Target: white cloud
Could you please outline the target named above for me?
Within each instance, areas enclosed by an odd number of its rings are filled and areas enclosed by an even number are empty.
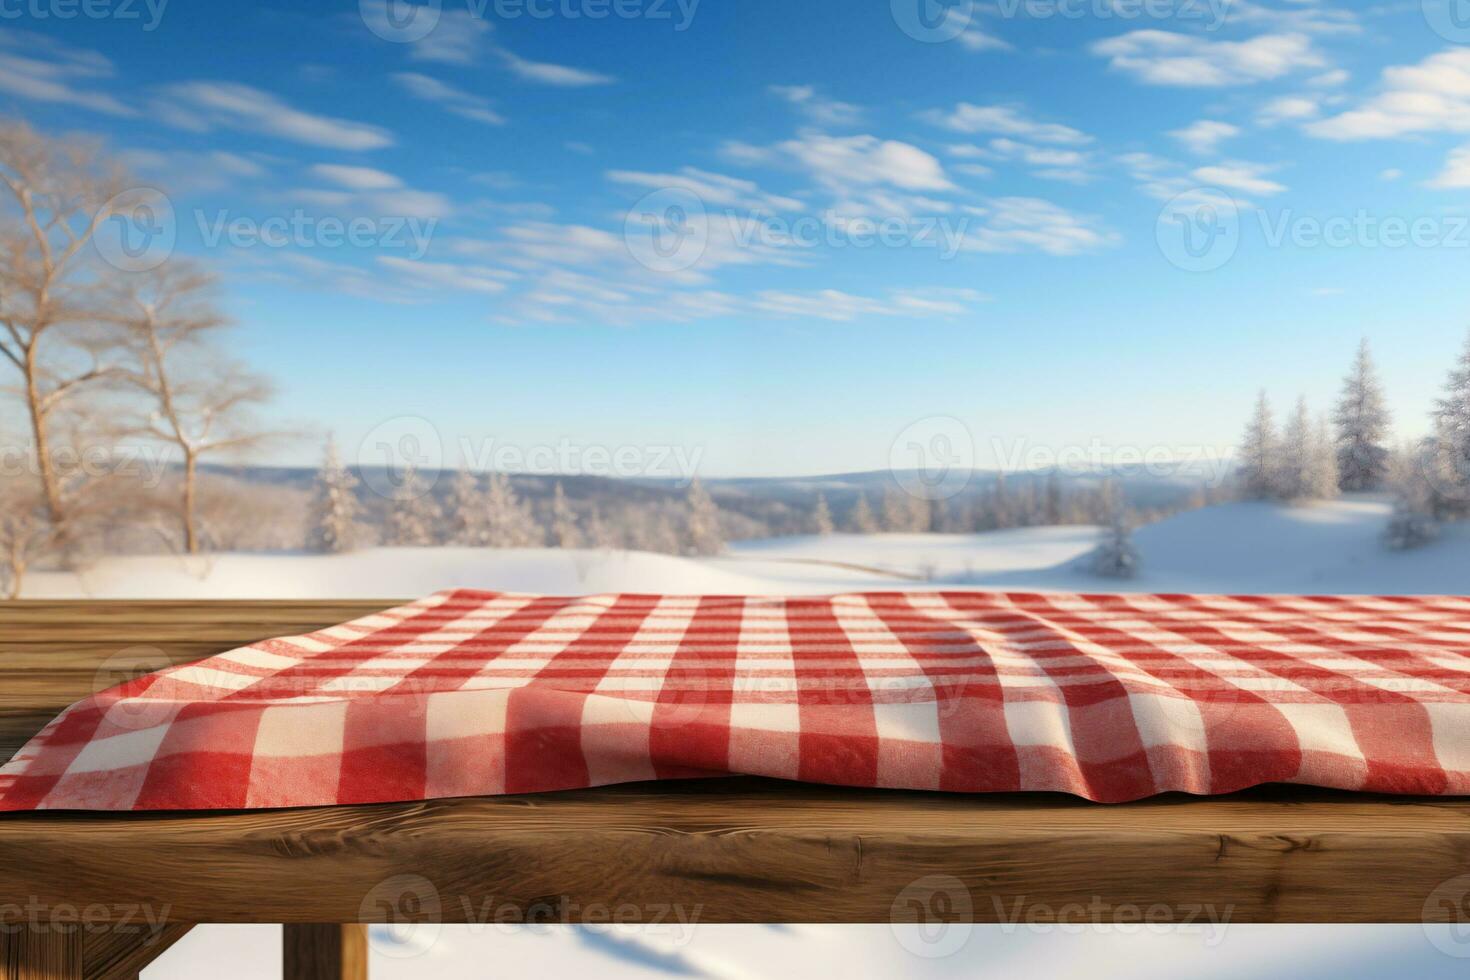
[[[1198,155],[1211,155],[1216,152],[1221,142],[1239,135],[1240,129],[1232,124],[1211,120],[1199,120],[1182,129],[1168,133],[1192,152]]]
[[[1191,175],[1198,183],[1254,194],[1269,196],[1285,191],[1286,186],[1265,177],[1273,168],[1265,165],[1239,161],[1234,161],[1195,169]]]
[[[1016,107],[996,105],[981,106],[962,102],[949,112],[935,110],[924,114],[929,121],[955,131],[970,134],[994,134],[1031,140],[1036,142],[1074,145],[1090,142],[1092,137],[1074,128],[1059,124],[1038,122],[1028,118]]]
[[[520,57],[507,50],[499,49],[498,54],[509,69],[520,78],[536,83],[562,87],[585,87],[612,84],[617,80],[608,75],[582,69],[549,63],[531,61]]]
[[[654,173],[627,171],[609,171],[607,177],[615,182],[655,190],[680,190],[696,195],[706,206],[732,208],[763,212],[794,210],[802,207],[802,202],[789,197],[765,193],[755,182],[704,171],[686,166],[677,173]]]
[[[819,289],[806,291],[762,291],[755,296],[750,305],[757,311],[773,315],[819,319],[837,322],[848,322],[866,316],[901,316],[918,317],[959,315],[967,311],[971,305],[988,298],[978,291],[963,289],[897,290],[884,297],[862,296],[834,289]]]
[[[419,73],[399,72],[391,75],[392,79],[414,97],[441,104],[448,111],[469,119],[493,125],[503,124],[505,119],[491,108],[489,101],[436,79]]]
[[[380,265],[396,273],[404,280],[421,288],[444,288],[462,291],[484,293],[501,293],[507,288],[507,281],[515,278],[514,274],[504,270],[481,266],[473,266],[424,261],[394,256],[378,256],[377,261]]]
[[[267,173],[268,158],[249,156],[223,151],[175,151],[167,152],[133,149],[121,154],[124,164],[137,172],[157,176],[171,192],[184,193],[214,192],[235,188],[239,182],[263,176]]]
[[[1074,255],[1110,247],[1120,241],[1117,235],[1098,226],[1094,219],[1078,214],[1047,200],[1027,197],[1002,197],[987,200],[985,207],[966,208],[969,214],[984,221],[981,226],[965,228],[962,247],[969,251],[998,253],[1036,251],[1055,256]]]
[[[1404,173],[1401,169],[1395,168],[1387,168],[1380,172],[1379,176],[1381,180],[1390,182],[1399,180],[1403,177]]]
[[[202,132],[221,127],[265,134],[304,144],[343,150],[370,150],[393,145],[392,135],[380,127],[309,113],[293,108],[275,96],[256,88],[236,83],[194,81],[167,86],[153,107],[162,120],[177,127]]]
[[[945,191],[953,188],[938,159],[912,144],[865,135],[846,137],[832,137],[819,134],[807,134],[801,138],[781,144],[783,150],[803,165],[822,183],[835,189],[852,186],[885,185],[908,191]]]
[[[1470,188],[1470,146],[1463,146],[1451,151],[1441,172],[1429,182],[1428,186],[1445,189],[1459,189]]]
[[[1319,88],[1331,88],[1340,86],[1346,83],[1351,77],[1349,72],[1343,69],[1334,69],[1308,79],[1306,84]]]
[[[844,127],[859,123],[864,111],[857,105],[821,97],[812,85],[790,86],[772,85],[767,88],[771,94],[793,105],[815,123],[825,126]]]
[[[1330,35],[1345,35],[1362,33],[1362,27],[1355,12],[1327,5],[1316,0],[1286,0],[1287,7],[1267,7],[1252,0],[1232,0],[1226,6],[1225,20],[1230,24],[1245,25],[1261,25],[1274,30]]]
[[[336,186],[332,188],[303,188],[295,190],[291,195],[298,201],[317,207],[330,209],[342,215],[383,217],[409,217],[421,219],[437,219],[447,216],[452,210],[449,200],[442,194],[408,188],[394,175],[374,168],[333,164],[316,164],[309,168],[311,175]]]
[[[413,42],[410,47],[410,56],[416,60],[465,65],[474,63],[482,52],[482,40],[492,29],[484,17],[478,16],[469,9],[451,9],[450,5],[435,3],[414,16],[435,16],[434,28],[423,38]],[[393,2],[395,22],[403,23],[409,5],[403,0],[361,0],[363,17],[387,17],[387,2]]]
[[[945,20],[950,24],[949,31],[958,31],[954,38],[970,51],[1005,51],[1014,49],[1013,45],[981,29],[978,17],[958,7],[951,7],[946,11]]]
[[[89,89],[87,85],[111,78],[114,73],[113,64],[100,53],[66,46],[45,36],[6,27],[0,37],[0,60],[0,90],[31,101],[71,105],[114,116],[135,116],[137,112],[108,93]]]
[[[1150,29],[1136,31],[1093,43],[1092,53],[1108,58],[1111,68],[1131,74],[1147,84],[1190,87],[1217,87],[1249,84],[1278,78],[1302,69],[1323,67],[1326,63],[1305,34],[1267,34],[1243,41],[1220,41],[1198,36]]]
[[[721,151],[729,159],[747,165],[770,165],[795,167],[809,174],[834,199],[826,214],[846,219],[867,216],[906,216],[942,213],[952,209],[948,203],[927,194],[955,190],[939,159],[912,144],[865,135],[838,137],[816,132],[803,132],[798,138],[767,147],[728,142]]]
[[[1321,113],[1320,104],[1317,98],[1299,95],[1278,97],[1266,103],[1256,114],[1257,121],[1263,125],[1270,126],[1286,122],[1299,122],[1315,118]]]
[[[1306,131],[1312,135],[1335,140],[1356,140],[1395,137],[1424,132],[1470,132],[1470,48],[1454,48],[1433,55],[1414,65],[1391,67],[1383,70],[1381,92],[1358,107],[1307,125]]]
[[[1073,149],[1051,146],[1037,146],[998,136],[990,141],[986,148],[970,147],[964,148],[956,147],[951,149],[962,151],[957,155],[966,156],[965,150],[979,151],[978,157],[996,160],[1017,160],[1031,167],[1033,175],[1045,179],[1082,183],[1093,178],[1090,170],[1092,162],[1090,153]]]
[[[395,189],[403,186],[400,179],[391,174],[370,167],[329,164],[315,164],[309,170],[317,176],[351,190],[363,191]]]

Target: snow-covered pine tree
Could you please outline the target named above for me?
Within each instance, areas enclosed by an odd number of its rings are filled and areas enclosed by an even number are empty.
[[[466,468],[457,472],[451,485],[446,508],[446,543],[469,547],[485,547],[489,539],[488,523],[482,503],[482,495],[478,477]]]
[[[1252,418],[1247,427],[1240,449],[1239,479],[1243,495],[1251,499],[1269,499],[1280,495],[1280,486],[1278,462],[1280,457],[1274,420],[1266,393],[1261,390]]]
[[[1435,496],[1427,475],[1427,469],[1433,465],[1434,441],[1429,440],[1421,447],[1408,447],[1390,456],[1387,481],[1395,493],[1395,507],[1384,533],[1384,545],[1392,550],[1408,550],[1428,544],[1438,537],[1439,527],[1435,515]]]
[[[911,530],[913,514],[906,495],[897,489],[885,489],[882,500],[882,526],[884,531],[891,533],[902,533]]]
[[[1390,453],[1385,444],[1388,434],[1390,418],[1372,360],[1368,341],[1363,339],[1351,371],[1344,382],[1342,393],[1333,417],[1336,433],[1336,451],[1340,490],[1345,491],[1368,491],[1380,489],[1386,477]]]
[[[355,491],[358,482],[342,464],[334,439],[329,437],[325,445],[323,463],[317,477],[309,515],[308,548],[313,551],[324,553],[340,553],[352,550],[358,543],[357,518],[361,510]]]
[[[576,548],[582,546],[582,537],[575,514],[566,497],[561,482],[555,483],[551,507],[551,532],[552,544],[559,548]]]
[[[441,511],[415,469],[410,467],[404,472],[402,480],[394,491],[384,529],[385,544],[397,547],[424,547],[436,544]]]
[[[1042,522],[1047,526],[1056,526],[1062,524],[1062,496],[1059,479],[1056,472],[1048,473],[1045,483]]]
[[[857,501],[849,517],[849,526],[854,533],[863,534],[877,534],[880,528],[878,520],[869,504],[865,493],[860,493]]]
[[[1434,416],[1435,433],[1434,483],[1435,511],[1443,516],[1460,517],[1470,511],[1470,339],[1466,345],[1446,384],[1443,397],[1437,400]]]
[[[1008,490],[1004,473],[998,473],[996,478],[989,502],[990,518],[990,526],[995,529],[1007,529],[1016,526],[1014,502],[1011,494]]]
[[[724,548],[724,538],[720,527],[719,508],[697,477],[691,481],[687,493],[685,531],[685,553],[698,556],[718,555]]]
[[[817,535],[822,536],[828,536],[834,533],[836,527],[825,495],[819,492],[817,497],[812,519],[812,524]]]
[[[612,549],[620,547],[620,542],[612,527],[604,520],[599,508],[594,505],[589,514],[587,522],[587,539],[592,547],[600,549]]]
[[[1115,511],[1109,525],[1102,531],[1102,540],[1091,556],[1091,566],[1093,573],[1101,577],[1117,579],[1133,578],[1137,573],[1140,562],[1139,555],[1131,540],[1131,530],[1121,504]]]
[[[487,531],[487,546],[498,548],[521,548],[539,546],[542,542],[542,536],[531,512],[519,499],[507,475],[497,472],[490,475],[483,505]]]
[[[1274,494],[1284,500],[1301,500],[1310,498],[1310,488],[1314,437],[1310,414],[1305,397],[1298,399],[1294,410],[1288,420],[1278,446]]]
[[[1313,432],[1310,453],[1310,463],[1306,472],[1305,487],[1308,499],[1329,500],[1337,498],[1340,492],[1340,474],[1335,443],[1326,417],[1320,417]]]
[[[924,533],[931,531],[933,527],[935,509],[932,501],[922,495],[914,494],[905,494],[908,511],[908,527],[911,532]]]

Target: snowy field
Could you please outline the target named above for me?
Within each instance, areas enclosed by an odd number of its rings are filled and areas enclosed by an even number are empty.
[[[1097,542],[1098,529],[1082,527],[1033,528],[972,535],[901,534],[809,536],[737,542],[720,558],[688,558],[629,551],[452,548],[372,549],[342,555],[230,554],[196,557],[153,556],[103,559],[80,573],[36,573],[27,580],[24,598],[409,598],[456,586],[559,595],[624,591],[689,594],[793,594],[886,589],[961,588],[1089,591],[1169,591],[1247,593],[1470,593],[1470,528],[1451,527],[1429,547],[1402,553],[1386,551],[1379,541],[1391,509],[1384,499],[1360,497],[1299,507],[1265,503],[1229,504],[1188,512],[1140,529],[1133,538],[1142,558],[1142,574],[1124,582],[1092,576],[1084,559]]]

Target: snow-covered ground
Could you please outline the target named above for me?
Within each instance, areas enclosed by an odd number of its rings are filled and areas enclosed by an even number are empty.
[[[1359,498],[1295,507],[1266,503],[1229,504],[1188,512],[1140,529],[1134,539],[1142,558],[1142,574],[1129,581],[1099,579],[1087,571],[1085,557],[1097,542],[1098,530],[1084,527],[1035,528],[970,535],[905,534],[808,536],[738,542],[717,558],[686,558],[638,552],[541,549],[371,549],[338,556],[229,554],[188,558],[153,556],[103,559],[80,573],[37,573],[28,579],[23,596],[35,598],[405,598],[454,587],[561,594],[625,591],[692,594],[796,594],[900,588],[941,588],[1259,593],[1470,593],[1470,527],[1450,527],[1434,545],[1406,553],[1387,552],[1379,541],[1391,509],[1386,499]]]

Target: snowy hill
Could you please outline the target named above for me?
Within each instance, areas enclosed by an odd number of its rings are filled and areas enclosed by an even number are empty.
[[[1399,593],[1470,593],[1470,527],[1451,527],[1431,546],[1404,554],[1386,551],[1378,541],[1391,511],[1386,499],[1361,497],[1299,507],[1262,503],[1229,504],[1188,512],[1138,530],[1134,540],[1142,556],[1142,575],[1126,582],[1091,576],[1082,560],[1096,543],[1098,529],[1081,527],[1030,528],[971,535],[904,534],[808,536],[740,542],[719,558],[688,558],[629,551],[437,548],[365,550],[344,555],[228,554],[189,559],[153,556],[107,558],[78,574],[40,573],[28,579],[25,597],[189,598],[410,597],[450,587],[570,594],[616,591],[747,594],[813,593],[885,589],[960,588],[1115,591]]]

